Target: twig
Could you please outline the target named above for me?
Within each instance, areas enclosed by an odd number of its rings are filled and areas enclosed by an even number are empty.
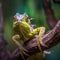
[[[52,5],[51,2],[51,0],[42,0],[43,6],[45,12],[46,18],[48,25],[52,28],[55,26],[58,21],[54,14],[54,12],[51,5]]]

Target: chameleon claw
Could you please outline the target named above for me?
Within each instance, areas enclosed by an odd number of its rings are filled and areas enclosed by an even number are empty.
[[[26,56],[30,56],[26,53],[28,51],[23,51],[23,55],[24,53]]]
[[[20,49],[20,53],[22,57],[23,60],[25,60],[24,55],[29,56],[26,52],[28,51],[26,49],[22,47],[23,48],[18,48]]]

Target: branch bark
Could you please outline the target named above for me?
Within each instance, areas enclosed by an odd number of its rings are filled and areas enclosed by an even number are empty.
[[[52,5],[51,2],[51,0],[42,0],[43,6],[45,12],[46,18],[48,25],[52,28],[55,26],[58,21],[54,14],[54,12],[51,5]]]
[[[44,37],[43,38],[42,41],[44,44],[46,44],[48,47],[43,46],[43,44],[40,45],[42,49],[42,51],[46,50],[56,45],[60,42],[60,21],[56,25],[54,28],[44,35]],[[21,51],[18,49],[15,50],[15,51],[13,51],[13,53],[11,53],[6,49],[6,47],[3,48],[3,49],[0,49],[0,52],[1,54],[0,54],[1,60],[19,60],[20,59],[20,60],[23,60],[20,53],[19,53]],[[23,47],[26,48],[28,50],[28,52],[26,52],[29,56],[28,56],[24,54],[24,56],[26,60],[28,59],[28,57],[32,56],[34,54],[39,52],[41,52],[38,47],[37,40],[38,39],[38,36],[36,36],[26,43],[26,45]],[[1,40],[3,40],[2,38]],[[3,52],[4,54],[2,54]],[[1,38],[1,37],[0,37]],[[2,46],[2,45],[1,46]],[[5,45],[6,46],[6,45]]]
[[[45,35],[42,40],[42,42],[48,46],[48,47],[43,46],[43,44],[41,44],[42,51],[46,50],[54,46],[60,42],[60,20],[53,29],[47,33]],[[37,38],[39,37],[36,36],[28,42],[24,47],[25,48],[29,51],[27,52],[26,52],[29,56],[24,55],[25,59],[26,59],[32,55],[36,53],[40,52],[40,51],[37,44]],[[13,53],[14,58],[12,59],[18,58],[22,59],[21,55],[17,52],[19,51],[15,51],[15,53]],[[17,53],[19,54],[16,54]]]

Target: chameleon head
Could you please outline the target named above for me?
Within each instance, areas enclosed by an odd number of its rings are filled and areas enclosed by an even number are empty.
[[[24,15],[23,14],[15,13],[17,14],[13,17],[15,21],[21,21],[24,17]]]
[[[28,15],[26,13],[22,14],[16,13],[17,14],[13,16],[15,17],[13,17],[15,21],[20,21],[25,20],[27,23],[28,19]]]
[[[30,26],[27,21],[28,19],[28,15],[26,13],[22,14],[16,13],[16,15],[14,17],[14,22],[13,26],[15,29],[18,25],[20,29],[21,28],[26,28],[24,29],[30,28]]]

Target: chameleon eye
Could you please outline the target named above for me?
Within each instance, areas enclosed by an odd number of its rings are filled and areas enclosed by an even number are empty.
[[[14,18],[14,21],[18,21],[16,20],[16,16],[12,17]]]

